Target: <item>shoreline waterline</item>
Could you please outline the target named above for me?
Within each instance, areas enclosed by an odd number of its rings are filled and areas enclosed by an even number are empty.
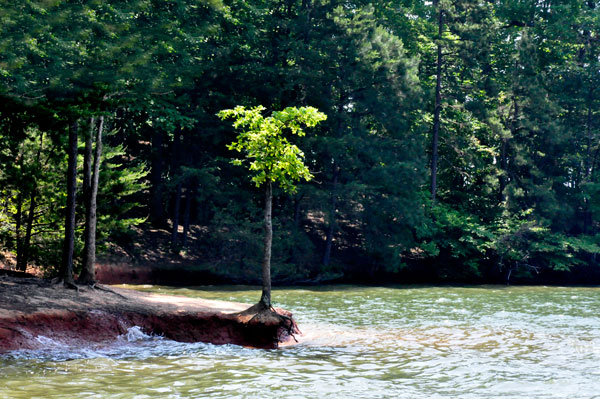
[[[115,398],[156,396],[178,398],[209,396],[218,398],[277,397],[288,395],[301,398],[328,397],[396,398],[441,397],[479,398],[483,397],[594,398],[599,390],[600,338],[600,288],[508,287],[503,286],[391,288],[346,286],[342,288],[328,286],[315,289],[275,289],[272,296],[276,304],[294,312],[303,334],[298,345],[277,350],[254,350],[232,345],[189,344],[173,342],[159,337],[147,337],[115,347],[100,349],[98,353],[68,359],[51,357],[0,358],[5,375],[0,378],[0,396],[23,398],[42,395],[36,385],[61,387],[61,391],[47,393],[44,397],[57,398],[66,395],[77,398],[98,397]],[[162,293],[240,302],[252,302],[260,292],[246,287],[196,287],[180,288],[149,286],[139,289]]]

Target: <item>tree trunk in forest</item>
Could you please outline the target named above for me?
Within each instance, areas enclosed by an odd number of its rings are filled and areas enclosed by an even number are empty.
[[[180,175],[181,155],[181,132],[175,132],[173,143],[172,154],[171,174],[177,182],[174,198],[174,203],[172,216],[171,247],[173,251],[178,252],[178,240],[179,218],[181,205],[182,187],[182,179]]]
[[[500,168],[502,172],[499,179],[499,190],[498,197],[501,203],[506,201],[506,197],[504,192],[506,188],[507,182],[507,175],[506,177],[508,161],[507,155],[508,139],[506,138],[501,138],[502,141],[500,153]]]
[[[441,90],[442,68],[443,60],[442,45],[441,41],[443,32],[443,12],[439,4],[439,0],[433,2],[435,7],[439,7],[438,14],[438,40],[437,49],[436,72],[436,81],[435,96],[434,115],[432,145],[431,172],[431,199],[433,204],[435,204],[437,192],[437,176],[438,156],[441,104]]]
[[[176,187],[172,219],[171,245],[172,250],[178,252],[178,238],[179,220],[180,208],[181,204],[182,186],[181,182],[179,182]]]
[[[152,136],[151,164],[150,177],[150,182],[151,186],[150,190],[149,219],[150,223],[156,227],[164,227],[166,223],[162,201],[163,197],[163,183],[162,179],[163,163],[163,139],[164,135],[161,129],[154,128]]]
[[[311,0],[302,0],[302,10],[304,11],[305,15],[304,27],[303,32],[303,39],[305,44],[308,44],[309,40],[310,31],[311,23],[311,14],[312,4]]]
[[[17,260],[16,258],[17,267],[21,264],[22,250],[22,239],[21,232],[22,228],[23,210],[23,204],[24,198],[23,189],[19,189],[17,186],[18,191],[16,200],[15,225],[15,234],[16,246]],[[23,149],[23,153],[20,149],[17,154],[19,169],[23,171],[23,168],[25,153]]]
[[[27,216],[27,225],[25,229],[25,238],[23,238],[22,250],[22,254],[17,261],[17,270],[26,271],[27,269],[27,265],[29,262],[29,249],[31,245],[31,235],[33,231],[33,222],[35,222],[35,213],[37,193],[35,189],[31,192],[31,196],[29,199],[29,213]]]
[[[330,209],[329,222],[326,234],[326,240],[324,254],[322,259],[322,263],[324,266],[328,266],[330,262],[332,249],[332,242],[335,231],[336,209],[337,204],[336,197],[336,190],[339,176],[340,172],[340,169],[334,162],[333,167],[333,173],[331,190],[330,205]]]
[[[84,244],[83,255],[83,262],[84,266],[88,262],[87,258],[88,254],[89,238],[89,232],[90,224],[89,219],[91,211],[90,209],[91,203],[90,199],[91,197],[91,190],[93,151],[93,143],[96,126],[96,122],[94,117],[91,117],[89,121],[89,129],[85,138],[85,142],[83,166],[83,183],[82,187],[85,212]],[[79,280],[83,280],[85,271],[82,271],[82,275]]]
[[[508,143],[509,139],[505,137],[502,138],[500,166],[502,173],[500,177],[499,198],[501,202],[505,202],[507,199],[505,192],[506,187],[508,183]],[[513,96],[513,110],[512,117],[510,123],[510,127],[511,137],[515,137],[517,133],[518,129],[519,109],[519,105],[515,96]]]
[[[92,172],[91,177],[88,202],[86,205],[85,242],[83,261],[83,267],[81,275],[79,280],[82,284],[95,285],[95,265],[96,243],[97,217],[97,197],[99,181],[99,176],[102,151],[102,138],[104,121],[104,117],[100,115],[96,132],[95,145],[96,145]]]
[[[593,90],[590,86],[588,93],[587,105],[586,126],[586,138],[587,140],[586,151],[585,168],[586,166],[585,174],[586,178],[590,178],[592,167],[592,153],[591,151],[593,146],[592,129],[592,106]]]
[[[33,184],[32,189],[31,187],[29,208],[26,225],[25,237],[21,240],[19,232],[17,238],[18,242],[17,253],[17,270],[26,271],[29,259],[29,253],[33,227],[35,220],[35,212],[37,205],[37,189],[36,182],[34,179]],[[43,132],[40,136],[40,141],[35,160],[40,162],[41,153],[43,146]],[[22,209],[19,212],[23,218]],[[20,203],[19,208],[23,205]]]
[[[29,258],[29,253],[32,234],[33,226],[35,219],[35,214],[37,193],[35,189],[31,192],[29,212],[27,219],[26,232],[25,236],[23,240],[22,249],[22,254],[17,264],[17,270],[26,271]]]
[[[68,158],[67,181],[67,205],[65,215],[65,228],[61,267],[61,276],[66,286],[74,286],[73,271],[73,260],[75,231],[76,197],[77,150],[78,121],[73,121],[69,124],[68,141]]]
[[[191,203],[193,199],[193,190],[189,187],[187,187],[186,190],[185,204],[183,220],[183,230],[182,243],[182,247],[186,247],[187,243],[190,225],[190,221]]]
[[[592,174],[595,161],[592,156],[592,148],[593,144],[592,133],[592,113],[593,85],[590,85],[588,90],[586,124],[586,136],[587,142],[586,149],[585,170],[584,176],[586,181],[592,181]],[[589,199],[584,196],[583,215],[583,234],[588,234],[589,231],[592,224],[592,213],[590,209]]]
[[[17,195],[16,205],[15,222],[16,222],[15,227],[16,248],[17,256],[17,269],[21,263],[22,253],[22,236],[21,238],[22,221],[23,195],[20,190]]]
[[[272,238],[273,234],[272,225],[272,182],[268,179],[265,184],[265,196],[264,219],[264,244],[262,268],[262,295],[259,304],[267,309],[271,307],[271,279],[270,275],[271,263]]]
[[[84,160],[83,165],[83,184],[82,188],[83,192],[83,198],[85,202],[85,206],[87,207],[89,203],[89,198],[91,186],[92,161],[93,143],[93,139],[95,128],[95,118],[91,117],[89,121],[89,128],[88,133],[85,138]]]

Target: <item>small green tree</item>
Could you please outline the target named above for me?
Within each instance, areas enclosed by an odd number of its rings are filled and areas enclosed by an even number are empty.
[[[272,183],[277,183],[287,192],[292,193],[296,191],[295,183],[303,179],[308,181],[313,177],[304,162],[304,154],[297,146],[291,143],[284,137],[284,132],[300,136],[304,136],[303,126],[313,127],[327,118],[325,114],[312,107],[289,107],[281,111],[273,112],[268,118],[261,114],[266,109],[262,106],[247,109],[241,105],[233,109],[222,110],[217,115],[222,119],[234,119],[233,126],[241,131],[234,142],[228,145],[228,149],[237,151],[243,154],[245,159],[237,159],[232,162],[237,165],[241,165],[248,160],[247,167],[251,174],[251,179],[258,187],[263,186],[265,190],[264,225],[264,246],[262,268],[262,294],[258,305],[260,310],[271,308],[271,282],[270,273],[272,238]]]

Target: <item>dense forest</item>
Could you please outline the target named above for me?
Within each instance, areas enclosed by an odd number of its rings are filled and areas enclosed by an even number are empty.
[[[70,282],[72,271],[89,281],[95,254],[119,254],[141,264],[147,251],[175,263],[190,260],[198,267],[238,282],[255,282],[260,277],[263,194],[234,160],[239,155],[229,149],[237,130],[216,115],[225,108],[264,106],[267,113],[292,106],[316,108],[328,118],[301,137],[287,137],[303,152],[313,180],[299,183],[296,192],[273,188],[273,279],[282,282],[354,281],[361,282],[507,282],[600,283],[600,2],[596,0],[276,0],[1,0],[0,11],[0,261],[21,271],[33,264]]]

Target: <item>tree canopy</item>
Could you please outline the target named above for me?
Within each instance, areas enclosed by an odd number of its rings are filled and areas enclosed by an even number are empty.
[[[296,191],[296,182],[301,180],[310,181],[313,176],[304,162],[304,154],[295,144],[291,144],[283,134],[285,132],[301,137],[305,135],[302,125],[309,127],[314,127],[320,122],[326,119],[326,115],[320,112],[315,107],[288,107],[281,111],[273,112],[270,117],[265,117],[260,113],[266,109],[262,106],[247,109],[241,106],[232,109],[220,111],[218,116],[223,119],[234,118],[233,126],[237,129],[241,129],[236,141],[228,145],[228,148],[244,154],[249,161],[248,169],[253,173],[251,179],[258,187],[267,182],[279,184],[286,192],[292,193]],[[244,161],[240,159],[236,159],[232,162],[237,165],[242,165]]]
[[[69,132],[85,138],[92,118],[104,120],[103,153],[98,174],[98,236],[100,252],[142,263],[157,259],[195,266],[233,281],[256,282],[261,250],[255,239],[263,203],[256,190],[267,181],[278,182],[273,191],[273,278],[285,282],[351,281],[600,282],[600,4],[596,1],[552,0],[541,2],[420,1],[254,0],[165,0],[103,1],[29,0],[0,3],[0,251],[4,263],[21,268],[33,263],[55,275],[66,223]],[[80,270],[85,215],[83,190],[75,194],[75,272]],[[80,142],[71,160],[78,188],[84,180],[86,146]],[[299,141],[301,119],[315,131]],[[234,166],[230,148],[250,170]],[[237,128],[222,122],[222,117],[234,118]]]

